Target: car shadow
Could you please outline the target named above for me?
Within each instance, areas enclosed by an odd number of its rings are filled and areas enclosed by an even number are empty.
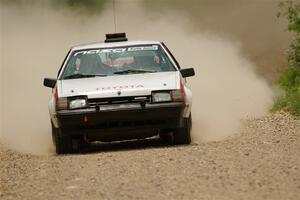
[[[157,137],[153,138],[135,140],[124,141],[110,142],[94,142],[89,144],[82,147],[79,154],[87,154],[103,152],[108,152],[125,151],[129,151],[143,149],[155,148],[168,147],[173,147],[167,143],[164,142]]]

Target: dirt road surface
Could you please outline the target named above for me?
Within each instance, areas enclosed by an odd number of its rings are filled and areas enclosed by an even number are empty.
[[[0,194],[0,199],[102,199],[296,199],[300,199],[300,120],[295,120],[285,114],[277,114],[255,119],[249,119],[244,123],[244,127],[238,136],[223,141],[197,144],[177,147],[166,147],[157,140],[127,142],[104,145],[94,145],[84,153],[76,155],[57,156],[53,155],[43,156],[35,156],[16,153],[1,146],[0,153],[0,173],[1,177]]]

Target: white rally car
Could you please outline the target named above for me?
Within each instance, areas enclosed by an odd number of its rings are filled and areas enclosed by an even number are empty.
[[[191,113],[192,95],[191,90],[187,87],[185,78],[194,75],[194,68],[181,69],[174,57],[164,43],[155,41],[128,41],[124,33],[106,34],[106,39],[104,43],[98,43],[76,46],[69,51],[59,71],[56,79],[44,78],[44,86],[53,88],[51,97],[49,101],[49,109],[52,127],[52,136],[57,154],[76,152],[84,142],[101,141],[113,141],[145,138],[159,135],[162,139],[166,139],[173,144],[188,144],[192,141],[190,136],[191,122]]]

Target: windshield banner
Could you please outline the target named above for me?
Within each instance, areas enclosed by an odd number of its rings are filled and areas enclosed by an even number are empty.
[[[158,50],[158,45],[153,45],[149,46],[137,46],[131,47],[117,48],[103,49],[99,49],[87,50],[79,51],[72,55],[75,56],[88,54],[92,54],[109,53],[120,53],[128,51],[143,51],[154,50]]]

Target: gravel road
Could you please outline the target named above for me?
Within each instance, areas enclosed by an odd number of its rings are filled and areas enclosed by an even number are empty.
[[[165,147],[157,140],[116,143],[107,145],[94,145],[85,153],[76,155],[54,156],[56,155],[41,156],[25,155],[0,147],[0,175],[1,180],[0,191],[0,199],[57,199],[188,199],[300,199],[300,121],[293,119],[285,114],[275,114],[256,119],[250,119],[245,122],[244,127],[238,136],[223,141],[195,144],[187,146],[173,147]]]

